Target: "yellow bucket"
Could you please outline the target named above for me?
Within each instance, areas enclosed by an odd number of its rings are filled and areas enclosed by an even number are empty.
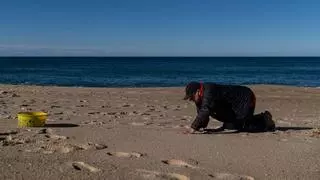
[[[19,112],[18,115],[18,127],[43,127],[45,125],[47,118],[47,113],[43,112]]]

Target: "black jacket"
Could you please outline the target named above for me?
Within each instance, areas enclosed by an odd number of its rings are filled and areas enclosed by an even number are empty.
[[[249,115],[253,115],[255,104],[255,98],[254,94],[251,89],[245,86],[233,85],[223,85],[212,83],[203,83],[203,96],[202,101],[198,104],[196,104],[197,108],[197,116],[193,122],[191,126],[193,129],[198,130],[201,128],[205,128],[208,124],[210,116],[222,122],[234,122],[245,118]]]

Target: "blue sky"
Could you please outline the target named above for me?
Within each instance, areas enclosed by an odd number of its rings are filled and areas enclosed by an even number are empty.
[[[54,56],[73,55],[106,56],[223,56],[320,56],[320,1],[312,0],[226,0],[222,1],[212,0],[132,0],[119,0],[115,1],[101,0],[56,0],[52,1],[46,0],[31,0],[25,1],[10,0],[1,2],[0,11],[0,56],[15,55],[45,55]]]

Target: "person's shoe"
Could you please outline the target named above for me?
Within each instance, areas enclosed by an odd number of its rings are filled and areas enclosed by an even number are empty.
[[[275,131],[275,123],[272,119],[272,116],[270,112],[269,111],[265,111],[263,114],[265,125],[266,131]]]

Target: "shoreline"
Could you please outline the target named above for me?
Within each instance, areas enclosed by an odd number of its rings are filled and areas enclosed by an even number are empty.
[[[82,88],[86,89],[90,88],[95,89],[159,89],[159,88],[163,89],[170,88],[168,89],[181,88],[185,88],[185,86],[184,85],[180,86],[146,86],[142,87],[136,86],[78,86],[58,85],[49,85],[29,84],[12,84],[0,83],[0,86],[4,86],[21,87],[25,86],[28,87],[43,87],[62,88]],[[237,85],[252,87],[270,87],[289,88],[302,88],[315,89],[319,89],[320,87],[320,86],[299,86],[295,85],[277,84],[265,84],[261,83],[263,84],[239,84]]]

